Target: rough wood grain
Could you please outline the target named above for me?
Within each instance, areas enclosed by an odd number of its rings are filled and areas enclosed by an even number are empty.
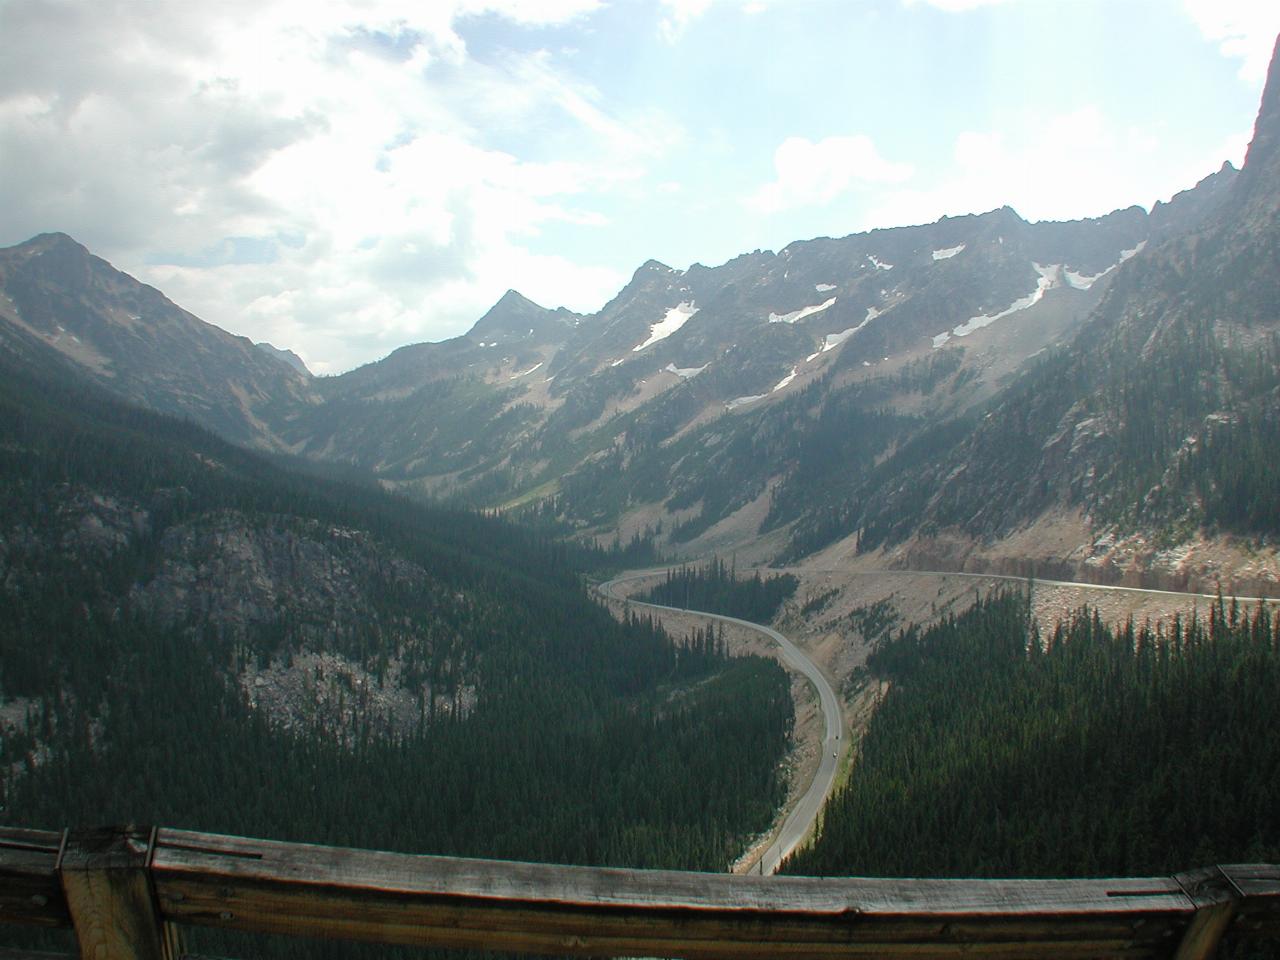
[[[937,916],[981,914],[1005,915],[1090,913],[1095,914],[1186,913],[1190,905],[1180,886],[1171,878],[1005,880],[758,877],[672,871],[583,867],[415,855],[296,844],[163,829],[158,834],[153,870],[158,880],[187,873],[234,878],[295,881],[416,894],[433,894],[512,901],[580,904],[783,912],[893,915],[923,911]]]
[[[9,923],[47,927],[66,927],[70,922],[57,873],[57,861],[63,835],[59,832],[3,827],[0,831],[0,920]]]
[[[1208,960],[1215,955],[1225,933],[1235,916],[1236,908],[1234,901],[1228,900],[1203,907],[1197,911],[1180,942],[1172,960]]]
[[[1219,870],[1231,883],[1241,898],[1232,931],[1235,935],[1262,936],[1280,938],[1280,864],[1258,864],[1242,865],[1222,865]]]
[[[150,828],[106,828],[68,831],[59,864],[63,890],[76,935],[82,960],[176,960],[176,933],[167,930],[157,908],[148,873],[154,831]]]
[[[159,835],[152,869],[163,915],[182,922],[243,930],[422,945],[593,955],[717,957],[949,957],[961,954],[1001,957],[1167,956],[1195,908],[1173,879],[999,881],[822,879],[602,869],[416,856],[257,841],[167,830]]]
[[[83,957],[170,960],[178,956],[177,925],[192,924],[242,931],[401,944],[580,955],[774,958],[899,957],[921,960],[967,955],[1006,958],[1150,957],[1195,960],[1209,956],[1225,930],[1244,935],[1280,936],[1280,867],[1274,864],[1217,866],[1168,877],[1076,880],[958,880],[768,877],[594,868],[422,856],[276,842],[187,831],[121,829],[56,833],[0,828],[0,922],[75,925]]]

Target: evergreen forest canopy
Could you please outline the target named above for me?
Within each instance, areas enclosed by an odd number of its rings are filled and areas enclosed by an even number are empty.
[[[605,556],[474,514],[425,508],[369,488],[294,474],[186,424],[127,406],[73,380],[46,377],[0,348],[0,591],[0,684],[5,712],[0,758],[4,821],[22,826],[147,822],[212,831],[402,851],[580,863],[722,870],[771,819],[787,788],[779,768],[792,720],[788,681],[776,663],[758,658],[726,659],[704,633],[676,643],[649,620],[615,621],[581,586],[581,569]],[[318,619],[303,605],[244,628],[194,607],[172,624],[150,614],[136,600],[184,559],[174,544],[219,542],[218,537],[289,545],[301,570],[306,549],[329,549],[333,577],[350,576],[362,589],[362,616],[346,624],[337,608]],[[349,690],[351,727],[338,733],[316,720],[281,725],[249,705],[238,678],[247,667],[286,663],[306,647],[324,645],[376,678]],[[372,705],[391,683],[396,662],[418,690],[443,691],[454,709],[437,709],[432,696],[421,698],[419,722],[407,731],[380,723]],[[275,956],[352,956],[353,948],[283,942]]]
[[[1273,862],[1280,858],[1280,724],[1280,624],[1265,606],[1250,611],[1218,599],[1204,620],[1175,621],[1167,628],[1110,628],[1086,608],[1041,639],[1023,596],[1008,592],[979,601],[968,611],[925,630],[912,627],[883,642],[867,663],[872,675],[892,684],[871,723],[851,782],[827,805],[817,841],[786,864],[787,872],[814,875],[968,876],[981,877],[1158,875],[1218,862]]]
[[[669,569],[663,582],[638,595],[637,599],[667,606],[711,612],[761,623],[770,623],[786,599],[793,595],[798,585],[798,579],[790,574],[762,576],[757,569],[750,578],[738,578],[735,566],[726,564],[720,557],[714,557],[703,566],[682,565],[677,569]]]

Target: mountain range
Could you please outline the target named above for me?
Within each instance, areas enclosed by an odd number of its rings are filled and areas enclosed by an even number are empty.
[[[194,422],[126,402],[79,373],[83,366],[26,329],[0,344],[0,809],[6,823],[160,822],[356,846],[552,861],[724,869],[769,821],[785,792],[783,754],[792,707],[783,669],[758,657],[731,658],[705,630],[675,638],[639,618],[615,619],[582,585],[584,571],[625,559],[475,513],[415,503],[371,485],[309,474],[216,436]],[[253,372],[284,371],[272,383],[294,383],[292,368],[251,345],[194,327]],[[215,939],[199,949],[210,955],[361,957],[335,945],[298,950],[232,948]],[[118,333],[150,345],[142,301]],[[113,276],[88,274],[81,296]],[[61,241],[48,248],[55,257],[77,249]],[[62,336],[82,338],[69,317]],[[118,382],[139,382],[121,364]]]
[[[600,311],[549,310],[510,290],[464,336],[409,346],[339,377],[312,378],[296,357],[206,324],[58,233],[0,251],[0,343],[35,363],[60,365],[131,402],[192,420],[235,442],[367,474],[389,490],[557,518],[589,538],[650,534],[669,552],[690,555],[735,548],[759,560],[984,569],[1165,586],[1274,591],[1280,573],[1272,538],[1280,532],[1280,481],[1270,452],[1280,447],[1280,79],[1273,61],[1246,161],[1238,172],[1228,163],[1170,201],[1073,222],[1027,222],[1011,208],[747,253],[719,266],[680,270],[649,260]]]

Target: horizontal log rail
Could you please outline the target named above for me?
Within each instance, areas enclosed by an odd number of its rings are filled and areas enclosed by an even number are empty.
[[[185,926],[409,945],[594,956],[801,958],[900,956],[914,958],[989,957],[1012,958],[1165,957],[1189,960],[1211,956],[1224,934],[1280,937],[1280,865],[1222,865],[1166,877],[1099,879],[976,880],[767,877],[550,865],[413,855],[260,840],[164,828],[127,827],[53,832],[0,827],[0,922],[75,929],[81,957],[102,960],[175,960],[182,955],[179,932]],[[1,949],[0,958],[50,955]]]

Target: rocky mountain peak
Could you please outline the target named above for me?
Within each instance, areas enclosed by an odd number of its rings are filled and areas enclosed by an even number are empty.
[[[649,259],[636,270],[632,278],[633,283],[648,277],[655,273],[661,273],[663,274],[675,272],[673,268],[655,259]]]
[[[312,376],[310,371],[300,356],[292,350],[279,348],[268,342],[255,343],[255,347],[272,357],[284,363],[291,369],[308,377]]]
[[[208,324],[169,301],[161,292],[123,273],[64,233],[50,233],[0,251],[0,322],[15,336],[26,338],[74,363],[87,376],[127,399],[166,413],[197,420],[238,442],[271,448],[279,443],[266,421],[311,402],[309,378],[242,338]]]
[[[0,267],[6,273],[21,273],[36,285],[50,283],[81,288],[88,285],[96,264],[106,265],[93,255],[83,246],[65,233],[53,232],[38,235],[26,242],[7,249]]]
[[[1227,160],[1218,171],[1203,178],[1192,188],[1178,192],[1167,202],[1157,201],[1152,207],[1150,221],[1152,243],[1157,244],[1172,236],[1193,231],[1214,216],[1230,193],[1240,172]]]
[[[534,302],[513,289],[509,289],[471,329],[466,335],[473,340],[503,342],[518,340],[554,341],[561,339],[565,331],[575,325],[579,316],[563,308],[551,310]]]
[[[1238,179],[1237,198],[1246,203],[1262,203],[1264,210],[1274,210],[1280,202],[1275,186],[1280,175],[1280,37],[1278,37],[1260,104],[1253,135],[1247,152],[1244,166]]]
[[[497,302],[491,310],[506,309],[517,309],[529,306],[539,306],[512,288],[509,288]]]
[[[1280,36],[1278,36],[1268,73],[1255,125],[1254,135],[1247,152],[1245,164],[1248,166],[1271,161],[1280,149]]]
[[[62,232],[41,233],[19,247],[29,248],[33,252],[43,252],[54,249],[61,249],[78,251],[86,256],[90,255],[87,249],[67,234]]]

